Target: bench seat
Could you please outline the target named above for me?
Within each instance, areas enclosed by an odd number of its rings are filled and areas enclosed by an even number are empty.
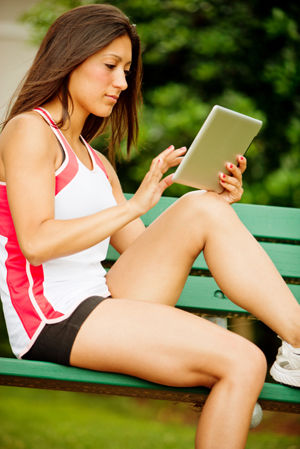
[[[199,407],[203,405],[209,391],[207,388],[202,387],[182,388],[165,386],[149,382],[138,378],[120,374],[94,371],[72,367],[64,366],[48,362],[31,361],[6,358],[1,358],[0,379],[0,385],[14,386],[91,393],[151,398],[168,400],[178,402],[187,402]],[[300,413],[300,389],[295,389],[279,384],[265,383],[259,398],[262,408],[269,410],[277,410]]]

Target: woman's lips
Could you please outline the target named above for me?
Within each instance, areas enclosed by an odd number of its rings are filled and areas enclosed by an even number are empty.
[[[118,96],[114,95],[106,95],[107,98],[115,102],[117,102],[118,98]]]

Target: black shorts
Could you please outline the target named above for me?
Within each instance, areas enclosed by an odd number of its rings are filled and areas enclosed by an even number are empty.
[[[46,324],[35,342],[28,352],[23,355],[22,359],[45,361],[48,361],[65,365],[70,365],[70,355],[73,344],[79,330],[83,323],[91,312],[105,299],[99,296],[92,296],[83,301],[68,318],[58,323],[50,324]]]

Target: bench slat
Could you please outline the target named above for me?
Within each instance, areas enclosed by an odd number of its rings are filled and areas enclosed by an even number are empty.
[[[143,390],[143,396],[188,402],[203,402],[203,397],[207,396],[209,390],[202,387],[181,388],[164,386],[133,377],[120,374],[93,371],[77,368],[64,366],[52,363],[21,360],[6,358],[0,358],[0,370],[1,384],[5,385],[28,386],[32,387],[43,388],[43,384],[40,379],[57,382],[57,385],[46,382],[47,388],[58,389],[70,391],[78,391],[93,392],[105,394],[107,389],[107,394],[140,395],[136,390]],[[288,403],[290,411],[300,412],[300,390],[294,389],[278,384],[273,384],[265,383],[260,396],[262,403],[266,409],[272,409],[278,401]],[[81,391],[79,385],[83,383]],[[14,379],[17,379],[17,383],[14,383]]]
[[[294,240],[300,240],[300,209],[286,207],[270,206],[257,205],[238,203],[240,204],[234,204],[233,207],[240,218],[253,235],[259,238],[268,238]]]
[[[209,277],[189,276],[176,306],[192,312],[199,312],[211,314],[248,314],[247,311],[236,305],[223,295],[218,286],[213,278]],[[290,289],[300,304],[300,285],[288,284]]]
[[[275,265],[282,276],[291,277],[300,277],[300,246],[289,244],[276,243],[266,242],[260,242],[261,245],[270,257]],[[193,265],[193,269],[208,269],[202,252],[195,261]]]

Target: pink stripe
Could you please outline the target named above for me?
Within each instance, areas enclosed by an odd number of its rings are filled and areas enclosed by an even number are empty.
[[[41,320],[38,314],[33,306],[29,297],[29,282],[26,273],[26,259],[22,254],[19,247],[12,219],[9,208],[6,189],[6,186],[0,185],[0,213],[1,217],[0,226],[0,234],[8,238],[8,240],[5,248],[8,255],[5,262],[7,273],[7,284],[12,304],[22,323],[27,334],[31,338],[40,324]]]
[[[7,278],[6,280],[12,304],[29,338],[33,336],[37,330],[42,320],[39,314],[32,303],[29,292],[30,290],[30,283],[26,271],[26,264],[27,262],[20,249],[9,207],[7,196],[6,186],[0,184],[0,213],[1,217],[0,226],[0,234],[8,238],[5,248],[8,256],[5,262],[7,273]],[[35,271],[33,270],[34,275],[33,278],[33,295],[37,294],[36,300],[38,305],[46,318],[51,319],[63,315],[55,312],[45,297],[42,293],[42,283],[43,279],[40,275],[38,283]],[[34,267],[38,271],[43,267]]]
[[[36,111],[40,113],[40,114],[48,119],[53,127],[57,129],[58,129],[57,125],[56,124],[48,112],[42,108],[38,107],[33,110]]]
[[[97,164],[104,172],[107,178],[108,180],[109,178],[109,177],[104,165],[102,161],[96,151],[87,143],[87,144],[93,155]]]
[[[57,195],[65,186],[69,184],[76,175],[78,171],[79,167],[77,159],[75,155],[64,138],[60,132],[60,134],[62,137],[63,142],[65,146],[65,149],[68,155],[69,159],[69,160],[66,166],[56,177],[55,191],[55,195]]]
[[[69,159],[67,164],[63,170],[56,176],[55,195],[57,195],[76,175],[78,171],[79,167],[77,159],[72,149],[63,134],[59,129],[54,121],[48,112],[42,108],[35,108],[34,110],[42,115],[45,119],[45,120],[50,122],[52,127],[56,130],[53,132],[58,133],[61,140],[61,144],[65,152]]]
[[[64,315],[60,312],[55,311],[44,295],[44,274],[42,265],[34,266],[30,265],[30,270],[33,280],[33,286],[32,290],[36,301],[39,307],[46,319],[55,319]]]
[[[6,249],[8,256],[5,264],[7,271],[7,284],[9,291],[12,304],[29,338],[32,338],[39,326],[42,320],[33,305],[29,296],[29,282],[26,273],[26,260],[20,251],[17,245],[13,243],[11,239],[7,242]]]

